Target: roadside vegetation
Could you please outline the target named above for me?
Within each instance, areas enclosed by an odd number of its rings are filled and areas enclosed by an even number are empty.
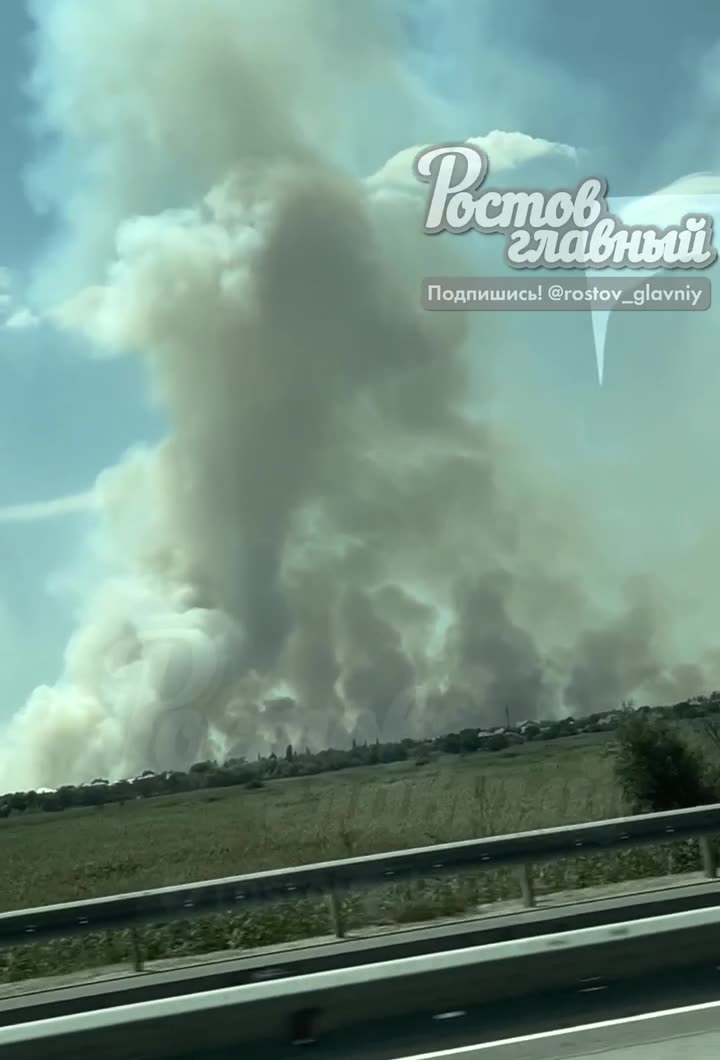
[[[613,729],[572,735],[563,739],[516,742],[494,753],[439,751],[425,758],[415,754],[381,766],[365,765],[249,786],[211,787],[103,806],[69,808],[63,813],[13,813],[0,823],[0,909],[9,910],[337,858],[558,825],[716,800],[717,727],[710,716],[677,720],[653,712],[624,709]],[[128,963],[138,945],[145,960],[185,958],[327,935],[331,932],[328,906],[323,900],[304,900],[140,928],[135,932],[98,933],[0,951],[0,982]],[[513,870],[493,870],[388,887],[343,897],[339,908],[347,930],[479,913],[495,902],[519,899],[519,882]],[[700,870],[698,847],[693,841],[574,858],[534,867],[534,884],[538,895]]]
[[[718,777],[714,751],[720,746],[720,731],[716,722],[706,721],[702,731],[706,737],[705,754],[699,743],[691,744],[678,728],[652,714],[627,710],[618,729],[615,754],[615,774],[629,809],[635,813],[659,812],[715,803],[718,799]]]

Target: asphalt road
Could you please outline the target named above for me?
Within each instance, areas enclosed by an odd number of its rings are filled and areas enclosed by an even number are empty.
[[[462,1049],[416,1055],[413,1060],[522,1060],[593,1060],[599,1055],[605,1060],[715,1060],[720,1053],[720,1010],[716,1002],[709,1008],[698,1006],[688,1009],[648,1014],[642,1017],[577,1026],[569,1030],[553,1031],[538,1035],[525,1035],[490,1044],[478,1044]]]
[[[361,1031],[355,1028],[351,1034],[336,1034],[304,1046],[269,1047],[266,1043],[256,1049],[245,1046],[220,1052],[178,1053],[172,1060],[294,1060],[302,1053],[310,1060],[367,1060],[434,1059],[438,1052],[461,1050],[456,1056],[451,1053],[441,1060],[577,1060],[602,1051],[603,1060],[714,1060],[720,1057],[720,970],[716,964],[672,974],[663,973],[642,982],[612,981],[578,982],[573,990],[513,1000],[502,1004],[441,1013],[431,1012],[392,1024],[386,1021],[375,1027],[370,1020]],[[637,1019],[655,1013],[652,1019]],[[614,1026],[597,1026],[612,1021]]]
[[[622,1020],[600,1022],[537,1035],[527,1035],[488,1044],[480,1044],[455,1050],[416,1055],[412,1060],[524,1060],[593,1060],[600,1055],[605,1060],[715,1060],[720,1053],[720,1009],[717,1002],[709,1005],[647,1014]]]

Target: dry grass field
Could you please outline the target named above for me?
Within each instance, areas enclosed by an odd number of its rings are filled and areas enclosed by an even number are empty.
[[[0,823],[0,909],[6,910],[124,892],[317,861],[616,816],[626,811],[614,781],[607,742],[601,738],[576,738],[492,754],[447,758],[419,767],[409,763],[355,769],[327,775],[274,782],[258,790],[220,789],[62,813],[12,817]],[[147,959],[197,954],[327,934],[329,912],[324,901],[304,900],[233,914],[218,914],[139,930],[138,936]],[[343,899],[343,916],[349,926],[408,922],[462,913],[479,905],[518,894],[518,881],[512,870],[494,870],[448,879],[398,885]],[[697,868],[697,855],[692,843],[656,848],[631,849],[607,856],[586,856],[536,867],[535,880],[539,892],[609,883]],[[127,960],[130,949],[129,931],[61,939],[0,952],[0,981],[57,973]]]

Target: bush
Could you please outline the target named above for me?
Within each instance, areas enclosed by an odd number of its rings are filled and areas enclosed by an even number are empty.
[[[691,749],[677,732],[664,722],[644,713],[628,712],[619,727],[615,752],[615,774],[627,802],[634,812],[655,812],[692,807],[716,801],[716,793],[706,779],[706,766],[701,756]]]

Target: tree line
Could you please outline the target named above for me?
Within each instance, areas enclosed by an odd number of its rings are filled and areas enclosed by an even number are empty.
[[[544,721],[532,721],[487,731],[472,727],[427,740],[404,739],[396,742],[353,743],[348,749],[331,748],[315,752],[306,747],[300,751],[289,744],[283,752],[260,756],[254,761],[233,757],[223,762],[205,761],[196,763],[187,771],[170,770],[162,772],[144,771],[138,778],[112,781],[99,777],[86,784],[63,786],[54,791],[22,791],[0,795],[0,818],[15,813],[58,812],[75,807],[103,807],[108,804],[222,787],[243,786],[251,790],[276,779],[318,775],[343,769],[408,761],[422,767],[440,755],[461,755],[498,752],[528,741],[550,741],[586,733],[625,731],[630,714],[634,719],[652,718],[652,724],[662,726],[669,721],[693,718],[709,718],[720,713],[720,692],[700,696],[666,707],[642,707],[635,711],[628,708],[597,713],[578,719],[570,717]]]

